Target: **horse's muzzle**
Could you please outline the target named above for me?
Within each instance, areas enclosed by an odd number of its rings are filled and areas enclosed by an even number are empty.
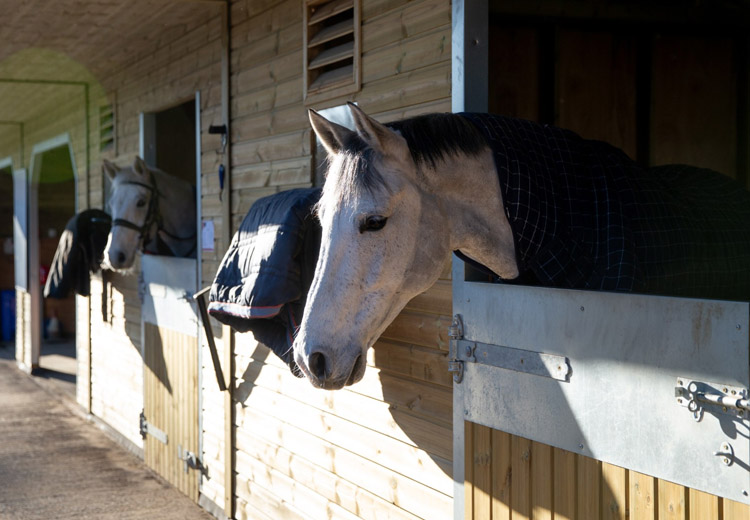
[[[366,367],[365,356],[360,352],[351,365],[341,363],[341,355],[337,359],[330,349],[317,347],[308,356],[298,353],[296,357],[296,361],[301,370],[314,386],[328,390],[336,390],[355,383],[362,379]],[[341,368],[348,366],[348,370]]]

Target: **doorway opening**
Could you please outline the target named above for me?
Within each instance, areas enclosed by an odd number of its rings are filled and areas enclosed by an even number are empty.
[[[142,131],[141,154],[147,164],[195,185],[196,181],[196,101],[192,99],[184,103],[158,112],[142,114]]]
[[[13,349],[15,338],[15,276],[13,230],[13,197],[14,193],[13,178],[13,163],[11,158],[0,160],[0,355],[4,355],[10,359],[14,358]]]
[[[76,183],[77,175],[72,148],[68,136],[64,135],[37,146],[32,152],[29,197],[29,290],[31,297],[32,325],[32,349],[31,362],[36,374],[61,383],[61,389],[75,394],[76,366],[76,303],[74,293],[63,299],[43,298],[42,292],[61,235],[69,219],[76,215]]]

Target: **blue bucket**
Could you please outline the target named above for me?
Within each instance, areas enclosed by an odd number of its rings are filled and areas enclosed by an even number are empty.
[[[16,317],[16,312],[15,289],[9,290],[0,290],[0,339],[4,342],[15,341]]]

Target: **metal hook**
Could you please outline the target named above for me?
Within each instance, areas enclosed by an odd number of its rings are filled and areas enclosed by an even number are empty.
[[[688,403],[687,409],[693,413],[693,417],[696,422],[700,422],[703,417],[703,407],[699,405],[695,399],[691,399]]]

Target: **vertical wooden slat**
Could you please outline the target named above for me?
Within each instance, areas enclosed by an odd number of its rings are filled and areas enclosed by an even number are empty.
[[[656,481],[653,477],[636,472],[630,471],[628,476],[629,478],[629,508],[630,514],[632,519],[656,520]]]
[[[531,505],[530,486],[531,464],[531,441],[517,436],[512,436],[511,445],[512,480],[511,491],[511,500],[513,511],[512,520],[527,520],[531,518]]]
[[[191,416],[191,422],[190,427],[192,443],[191,444],[197,456],[202,457],[199,439],[199,413],[200,415],[198,388],[199,388],[198,375],[200,368],[198,361],[198,338],[194,338],[191,342],[191,361],[190,382],[189,387],[192,393]],[[192,491],[194,496],[194,500],[197,502],[199,498],[200,481],[201,475],[199,471],[193,471]]]
[[[149,422],[166,433],[169,443],[165,445],[150,435],[146,437],[144,459],[153,469],[194,501],[198,501],[199,473],[195,470],[184,471],[184,464],[178,457],[178,445],[184,451],[198,452],[197,349],[197,338],[168,330],[146,323],[144,327],[144,359],[147,368],[144,374],[144,411]]]
[[[585,31],[561,30],[558,39],[559,45],[556,83],[558,88],[556,98],[558,119],[556,123],[561,127],[573,130],[585,137],[606,141],[621,149],[631,157],[635,157],[636,149],[636,41],[633,36],[602,31]]]
[[[489,60],[495,73],[489,75],[488,81],[489,97],[488,104],[490,113],[535,120],[539,119],[539,54],[537,30],[531,27],[521,27],[494,23],[491,19],[489,47]]]
[[[465,502],[465,508],[464,519],[474,519],[474,514],[473,502],[474,494],[474,466],[473,455],[474,451],[473,447],[474,439],[474,423],[468,421],[464,421],[465,434],[464,437],[464,455],[465,477],[464,488]]]
[[[685,487],[669,482],[660,479],[657,484],[658,488],[658,516],[659,520],[685,520],[687,517],[686,502],[687,489]]]
[[[187,395],[184,386],[184,380],[186,375],[185,368],[186,355],[176,356],[176,350],[184,345],[179,337],[171,331],[167,331],[168,343],[165,348],[169,353],[170,367],[174,367],[171,372],[171,378],[174,382],[175,393],[173,395],[173,407],[171,415],[173,419],[174,428],[177,433],[182,450],[183,457],[185,451],[190,449],[183,427],[185,416],[188,412],[186,409],[186,399]],[[170,455],[179,484],[179,488],[188,495],[187,482],[187,475],[184,470],[184,463],[177,458],[178,453],[173,445]]]
[[[492,520],[511,520],[511,497],[512,477],[511,452],[511,438],[510,434],[496,430],[492,430]]]
[[[554,448],[554,494],[553,499],[555,516],[555,520],[574,520],[578,517],[576,512],[577,482],[576,462],[577,458],[576,454],[558,448]]]
[[[723,499],[722,502],[723,516],[723,520],[750,520],[750,506],[746,505],[742,503],[727,499]]]
[[[553,508],[553,485],[554,464],[552,447],[548,445],[537,442],[532,442],[531,449],[531,516],[533,520],[552,520]]]
[[[577,465],[577,511],[580,518],[598,518],[600,511],[600,487],[601,463],[597,460],[582,456],[578,456]]]
[[[236,481],[235,454],[235,418],[234,395],[235,376],[234,343],[234,334],[229,326],[223,325],[222,330],[223,356],[222,366],[226,367],[224,372],[225,376],[224,408],[224,470],[225,513],[228,517],[233,518],[236,505],[235,493]]]
[[[736,176],[737,156],[737,74],[734,59],[734,46],[731,38],[717,37],[670,36],[660,35],[654,40],[652,70],[652,125],[651,138],[652,164],[682,163],[714,169],[731,176]]]
[[[690,520],[719,520],[719,497],[703,492],[692,489],[689,489],[689,503],[688,512]]]
[[[601,492],[602,496],[601,513],[601,519],[625,520],[626,516],[628,487],[627,486],[627,471],[623,468],[602,462],[602,487]]]
[[[490,465],[491,459],[491,429],[485,426],[475,424],[473,427],[473,434],[474,438],[473,445],[473,502],[474,516],[479,519],[482,518],[490,518],[491,512],[491,469]]]

